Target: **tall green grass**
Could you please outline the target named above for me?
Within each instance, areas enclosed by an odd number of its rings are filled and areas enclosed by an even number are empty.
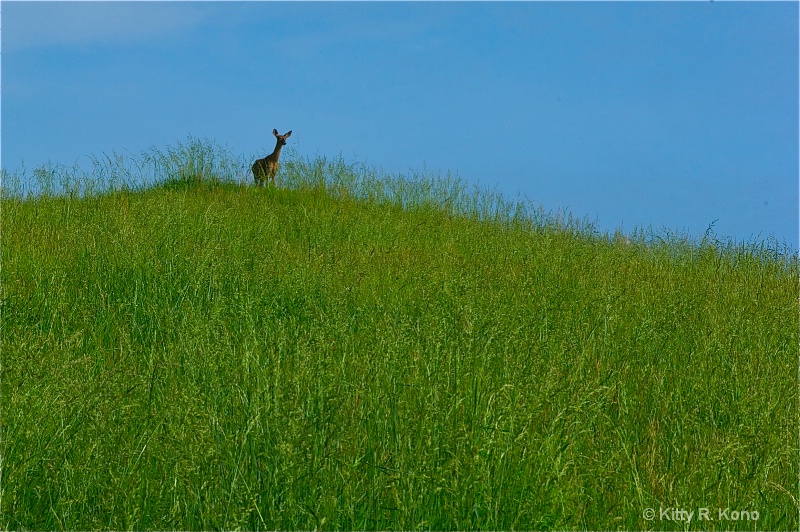
[[[286,153],[277,189],[249,187],[246,161],[211,143],[191,140],[188,144],[134,158],[106,157],[88,177],[74,168],[45,167],[39,180],[70,185],[29,190],[19,175],[5,175],[2,206],[2,430],[1,527],[13,529],[642,529],[785,530],[798,528],[798,262],[773,245],[731,245],[652,234],[605,236],[584,222],[469,187],[451,176],[387,177],[370,168]],[[676,519],[672,510],[695,511],[691,524]],[[714,520],[697,520],[701,508]]]

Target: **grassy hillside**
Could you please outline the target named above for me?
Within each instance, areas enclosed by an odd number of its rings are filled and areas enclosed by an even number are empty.
[[[213,178],[219,167],[164,156],[166,178],[151,186],[65,187],[65,194],[2,199],[2,527],[8,529],[630,529],[788,530],[798,528],[798,263],[764,249],[641,238],[610,238],[479,193],[470,196],[456,181],[380,179],[368,170],[297,159],[284,163],[284,188],[259,189]],[[696,512],[688,526],[669,509]],[[704,507],[710,520],[698,521]]]

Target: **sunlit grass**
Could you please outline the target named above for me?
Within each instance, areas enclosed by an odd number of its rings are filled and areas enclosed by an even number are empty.
[[[786,530],[798,527],[798,261],[771,247],[721,245],[663,237],[601,235],[587,224],[467,187],[455,178],[393,178],[341,161],[307,160],[288,153],[277,188],[255,189],[237,162],[213,145],[192,143],[128,163],[112,158],[99,163],[90,187],[78,172],[69,186],[29,195],[7,175],[2,206],[2,527],[13,529],[653,529]],[[658,517],[660,508],[709,509],[714,520],[683,523]],[[758,513],[758,521],[717,519],[724,509]],[[137,166],[152,169],[153,182],[136,182]],[[656,520],[643,519],[646,508],[655,508]]]

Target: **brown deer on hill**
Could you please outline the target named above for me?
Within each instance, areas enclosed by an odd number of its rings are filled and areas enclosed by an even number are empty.
[[[252,170],[255,180],[256,186],[264,186],[267,179],[274,185],[274,179],[279,167],[278,161],[282,147],[286,144],[286,139],[291,136],[292,132],[291,130],[283,135],[279,135],[277,129],[273,129],[273,134],[277,139],[277,143],[274,151],[268,156],[262,159],[256,160],[252,166]]]

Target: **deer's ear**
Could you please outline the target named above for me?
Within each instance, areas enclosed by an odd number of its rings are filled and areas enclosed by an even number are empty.
[[[273,129],[273,134],[275,137],[279,136],[277,129]]]
[[[291,136],[292,132],[291,130],[283,136],[286,138],[287,138]]]

